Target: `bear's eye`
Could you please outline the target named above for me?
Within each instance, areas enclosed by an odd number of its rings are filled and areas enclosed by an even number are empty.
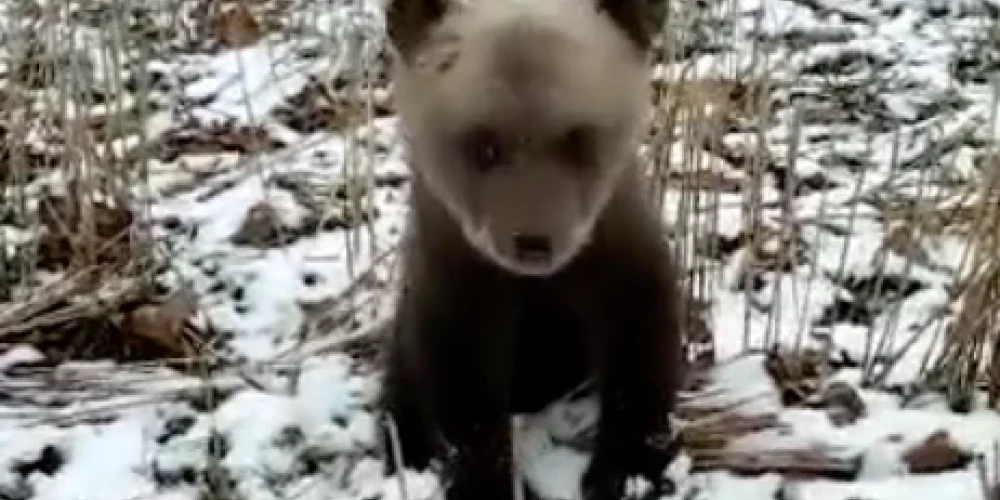
[[[556,154],[566,163],[576,168],[586,169],[591,167],[596,162],[597,150],[597,130],[593,125],[581,124],[572,127],[559,136],[555,144]]]
[[[506,161],[505,154],[500,136],[496,131],[485,127],[475,127],[465,133],[461,139],[461,150],[466,161],[472,166],[480,170],[490,170],[498,166]]]

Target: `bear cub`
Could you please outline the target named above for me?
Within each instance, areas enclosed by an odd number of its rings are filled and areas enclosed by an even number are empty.
[[[594,381],[600,401],[600,415],[593,457],[582,479],[581,492],[586,500],[620,500],[626,493],[628,480],[641,475],[652,485],[646,498],[669,492],[673,486],[663,473],[679,452],[670,422],[682,364],[679,286],[658,216],[646,196],[636,153],[649,104],[648,63],[655,0],[387,0],[387,30],[393,53],[392,78],[401,131],[406,138],[412,175],[409,219],[402,250],[402,275],[393,334],[388,344],[383,404],[396,426],[400,450],[388,461],[391,474],[396,462],[420,470],[439,460],[445,464],[446,500],[511,500],[514,496],[511,415],[539,411],[586,381]]]

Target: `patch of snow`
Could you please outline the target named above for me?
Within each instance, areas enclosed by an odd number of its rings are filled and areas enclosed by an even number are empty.
[[[44,355],[35,348],[31,346],[23,345],[18,344],[14,346],[10,349],[0,355],[0,374],[16,366],[41,362],[45,359]]]

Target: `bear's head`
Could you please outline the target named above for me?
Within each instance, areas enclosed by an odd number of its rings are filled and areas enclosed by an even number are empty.
[[[394,51],[393,76],[395,99],[403,132],[409,143],[412,171],[455,220],[469,243],[490,260],[516,274],[540,276],[552,274],[570,262],[588,240],[626,168],[632,168],[637,140],[644,127],[649,101],[647,54],[654,20],[646,0],[470,0],[460,4],[453,0],[389,0],[386,19],[389,38]]]

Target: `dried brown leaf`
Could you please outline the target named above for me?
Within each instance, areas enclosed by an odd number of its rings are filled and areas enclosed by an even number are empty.
[[[43,197],[39,205],[39,219],[45,230],[39,244],[39,266],[48,269],[78,268],[100,264],[112,264],[126,262],[132,253],[129,231],[133,221],[132,213],[122,204],[116,204],[90,196],[75,194],[71,196],[57,196],[52,194]],[[86,191],[75,188],[70,192],[81,193]]]
[[[234,244],[261,248],[272,248],[288,243],[294,236],[294,231],[284,225],[280,215],[276,208],[262,201],[249,209],[242,225],[238,231],[230,238]]]
[[[817,393],[819,386],[819,379],[824,368],[825,358],[821,352],[811,349],[803,349],[797,352],[789,349],[782,349],[770,352],[765,363],[765,369],[779,388],[783,403],[792,406],[802,404]]]
[[[239,1],[231,8],[220,11],[215,21],[216,34],[224,46],[231,48],[242,48],[254,44],[262,38],[264,33],[263,27],[245,2]]]
[[[850,425],[867,414],[867,407],[855,388],[845,382],[834,382],[826,387],[820,399],[820,405],[826,409],[830,421],[836,426]]]
[[[932,474],[961,468],[968,464],[972,457],[968,452],[959,448],[947,431],[941,430],[931,435],[921,443],[911,448],[904,453],[903,460],[907,464],[910,473],[925,473]]]
[[[164,303],[156,304],[144,304],[126,313],[121,325],[122,332],[126,335],[144,338],[153,342],[171,354],[178,357],[189,355],[192,351],[184,336],[186,320],[195,313],[194,301],[185,294],[177,293]]]

